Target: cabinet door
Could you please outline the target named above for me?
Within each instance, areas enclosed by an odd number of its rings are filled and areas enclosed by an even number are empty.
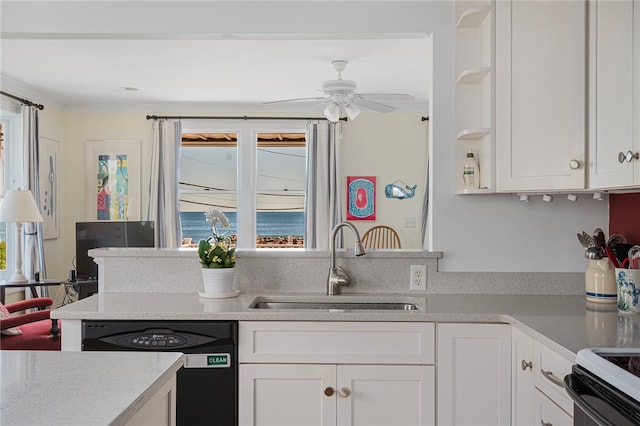
[[[639,53],[634,54],[634,15],[634,8],[640,8],[640,2],[631,0],[605,1],[590,1],[590,117],[589,188],[607,188],[640,185],[640,160],[618,162],[618,153],[630,151],[638,153],[640,146],[634,135],[634,96],[637,96],[638,88],[634,84],[634,60]],[[636,109],[635,120],[640,120]]]
[[[379,426],[397,425],[418,426],[435,424],[435,375],[433,366],[347,365],[338,365],[337,370],[337,412],[338,426]]]
[[[535,424],[538,425],[567,426],[575,425],[573,419],[569,414],[564,411],[543,393],[536,389],[534,398],[535,400]]]
[[[511,409],[511,326],[504,324],[438,324],[437,335],[437,425],[509,425]]]
[[[252,425],[259,426],[271,425],[276,426],[329,425],[336,425],[336,396],[333,392],[336,387],[336,370],[334,365],[311,365],[241,364],[239,368],[239,425],[244,426]],[[328,387],[332,390],[325,393]]]
[[[496,1],[496,178],[498,191],[583,189],[585,185],[586,109],[586,1],[505,1]]]
[[[513,326],[512,329],[512,424],[520,426],[529,426],[534,425],[534,400],[535,378],[533,366],[534,356],[534,340]]]

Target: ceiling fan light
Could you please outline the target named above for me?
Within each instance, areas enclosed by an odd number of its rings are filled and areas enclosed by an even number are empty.
[[[324,114],[326,118],[330,121],[334,122],[338,122],[340,117],[340,109],[339,105],[334,102],[330,102],[325,108],[324,110]]]
[[[344,109],[347,115],[350,120],[353,120],[359,115],[361,111],[355,104],[351,103],[345,106]]]

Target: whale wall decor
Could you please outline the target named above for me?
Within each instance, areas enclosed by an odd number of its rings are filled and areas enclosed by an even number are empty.
[[[394,198],[399,199],[412,198],[415,194],[415,190],[417,185],[410,186],[406,184],[400,180],[396,180],[394,183],[386,185],[385,190],[385,194],[387,198]],[[396,184],[400,183],[406,187],[404,189]]]

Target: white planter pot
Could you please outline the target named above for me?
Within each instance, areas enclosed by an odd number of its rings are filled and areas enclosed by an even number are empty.
[[[204,293],[199,293],[203,297],[219,298],[228,297],[233,297],[237,295],[238,291],[233,290],[233,281],[235,268],[201,268],[204,288]]]

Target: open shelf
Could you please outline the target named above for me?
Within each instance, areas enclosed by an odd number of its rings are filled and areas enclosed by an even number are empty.
[[[487,15],[490,11],[490,6],[484,6],[486,7],[472,8],[467,10],[462,13],[456,24],[456,29],[467,29],[478,28],[482,23]]]
[[[458,133],[457,138],[459,140],[478,140],[489,134],[491,132],[491,128],[475,128],[473,129],[465,129]]]
[[[478,189],[460,189],[455,192],[456,195],[475,194],[486,194],[493,193],[494,191],[490,189],[486,188],[482,188]]]
[[[455,73],[456,131],[454,145],[455,158],[454,165],[456,183],[454,192],[459,195],[474,194],[490,194],[495,192],[495,160],[493,124],[494,120],[494,68],[495,64],[493,35],[495,23],[494,10],[496,0],[456,0],[456,24]],[[478,179],[481,188],[466,189],[462,178],[466,155],[469,151],[473,152],[479,167]]]
[[[478,67],[476,68],[467,69],[461,72],[456,81],[457,84],[476,84],[481,82],[491,71],[491,67]]]

